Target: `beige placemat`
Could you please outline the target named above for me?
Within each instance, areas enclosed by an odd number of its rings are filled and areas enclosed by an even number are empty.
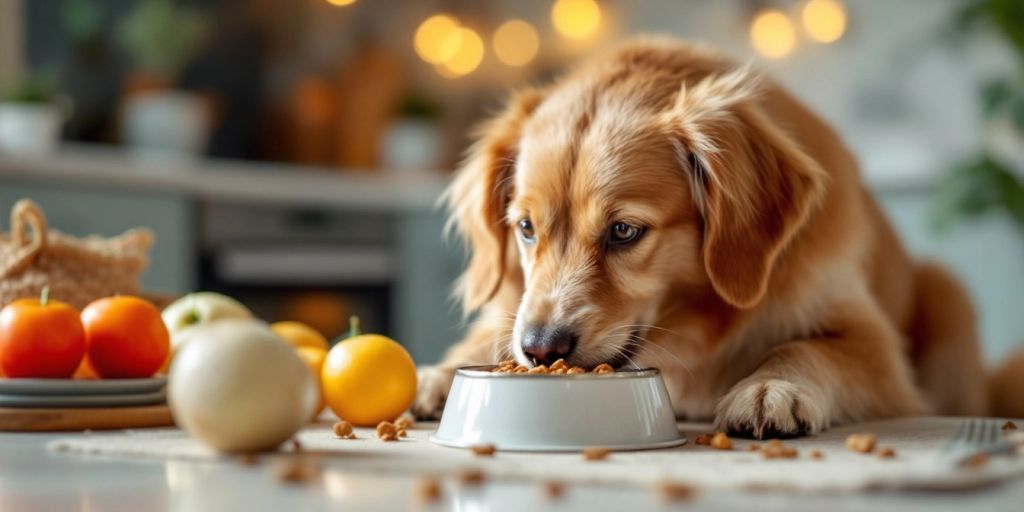
[[[385,443],[376,439],[370,429],[357,429],[357,440],[341,440],[334,437],[327,422],[309,426],[298,434],[304,452],[317,454],[322,462],[345,470],[413,474],[429,473],[440,474],[453,473],[472,468],[482,470],[491,478],[622,484],[648,486],[665,480],[683,482],[705,489],[748,489],[826,492],[902,488],[958,488],[978,486],[1024,476],[1024,456],[994,458],[981,468],[956,469],[937,456],[961,421],[953,418],[919,418],[885,421],[838,428],[817,436],[785,442],[799,450],[799,458],[766,460],[758,453],[745,451],[751,441],[734,440],[734,451],[720,451],[691,443],[674,449],[614,453],[602,462],[584,461],[579,454],[542,454],[499,452],[493,457],[479,457],[466,450],[437,446],[427,440],[435,425],[419,424],[402,441]],[[48,445],[52,451],[115,456],[209,461],[231,459],[217,454],[175,429],[153,429],[108,433],[95,433],[55,440]],[[844,447],[845,437],[854,432],[874,432],[879,438],[879,447],[893,447],[898,454],[892,460],[851,452]],[[708,429],[708,425],[680,424],[691,440]],[[807,453],[819,449],[825,458],[813,461]]]

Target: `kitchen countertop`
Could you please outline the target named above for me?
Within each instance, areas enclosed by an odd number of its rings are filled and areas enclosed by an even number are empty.
[[[309,484],[282,484],[273,475],[273,462],[247,467],[234,462],[198,462],[143,460],[51,453],[44,446],[53,439],[83,434],[42,434],[4,433],[0,435],[0,510],[158,511],[163,510],[314,510],[318,509],[369,510],[463,510],[467,511],[540,510],[645,510],[649,509],[794,511],[799,510],[869,510],[873,512],[904,510],[954,511],[1015,510],[1024,502],[1024,478],[992,488],[960,493],[892,492],[828,495],[793,495],[782,493],[723,492],[702,494],[693,500],[669,505],[661,504],[649,490],[614,486],[572,486],[560,501],[546,502],[536,485],[522,482],[491,481],[478,488],[462,488],[450,482],[443,483],[443,500],[432,507],[419,506],[414,498],[418,479],[409,476],[360,473],[344,466],[343,459],[322,459],[321,481]]]
[[[402,171],[364,170],[306,166],[278,163],[193,157],[162,158],[128,151],[114,146],[64,144],[54,154],[36,155],[0,154],[0,181],[9,180],[65,186],[89,187],[150,193],[178,194],[196,199],[223,202],[249,202],[267,205],[308,207],[313,206],[384,213],[428,210],[434,207],[448,181],[448,175],[439,171]]]

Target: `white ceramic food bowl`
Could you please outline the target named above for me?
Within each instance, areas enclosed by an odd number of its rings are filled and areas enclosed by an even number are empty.
[[[454,447],[468,447],[481,444],[492,444],[504,451],[574,451],[597,446],[615,450],[633,450],[663,448],[682,444],[687,440],[679,432],[666,388],[658,369],[628,370],[608,374],[546,375],[491,373],[492,366],[476,366],[457,369],[437,432],[430,438],[434,443]]]

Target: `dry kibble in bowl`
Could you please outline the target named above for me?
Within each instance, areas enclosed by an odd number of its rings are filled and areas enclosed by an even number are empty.
[[[514,360],[507,360],[497,363],[490,371],[493,373],[505,373],[514,374],[525,373],[537,375],[573,375],[590,373],[599,374],[604,374],[615,373],[614,368],[607,363],[603,363],[598,365],[588,372],[588,369],[578,366],[570,366],[562,359],[558,359],[549,366],[541,364],[533,367],[529,367],[519,364]]]
[[[848,450],[861,453],[869,453],[874,450],[877,442],[877,438],[874,434],[866,433],[861,433],[848,436],[845,443]]]

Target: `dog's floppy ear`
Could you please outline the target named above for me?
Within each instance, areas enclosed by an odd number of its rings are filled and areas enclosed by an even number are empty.
[[[478,309],[494,297],[499,289],[508,265],[517,262],[518,254],[509,242],[510,232],[504,218],[512,190],[512,178],[522,125],[543,98],[538,90],[528,89],[513,96],[502,113],[486,122],[479,129],[475,141],[446,194],[446,201],[451,214],[449,223],[466,241],[471,253],[468,267],[460,279],[457,291],[461,294],[464,310],[468,313]]]
[[[672,114],[674,135],[686,157],[684,163],[693,174],[693,193],[704,218],[703,247],[704,266],[717,293],[728,303],[739,308],[751,308],[765,296],[775,261],[823,198],[827,176],[818,164],[797,147],[795,143],[766,117],[756,102],[760,84],[747,70],[741,69],[722,76],[707,78],[695,85],[681,89]]]

